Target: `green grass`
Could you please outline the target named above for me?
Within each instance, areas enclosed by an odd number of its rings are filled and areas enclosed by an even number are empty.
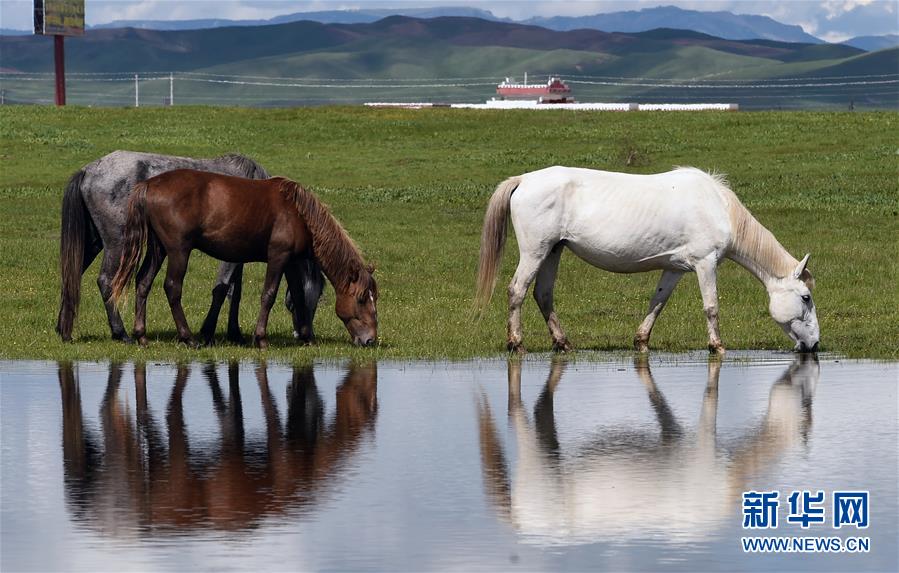
[[[153,342],[146,350],[111,342],[96,285],[97,263],[85,275],[75,343],[63,345],[53,332],[58,304],[57,257],[60,201],[63,186],[73,170],[119,148],[198,156],[240,151],[257,159],[273,173],[303,181],[325,200],[378,269],[381,347],[355,350],[333,310],[333,294],[328,288],[315,323],[320,342],[314,347],[293,346],[289,316],[279,301],[270,321],[271,347],[264,356],[301,361],[315,357],[458,358],[501,355],[504,351],[506,310],[504,288],[518,259],[514,239],[507,247],[498,291],[483,321],[472,320],[471,303],[481,221],[486,201],[496,184],[507,176],[555,164],[639,172],[663,171],[677,164],[725,171],[734,189],[761,222],[797,257],[810,250],[823,345],[827,351],[855,357],[896,358],[899,354],[896,262],[899,201],[896,113],[551,113],[445,110],[379,110],[337,107],[266,110],[219,108],[117,109],[2,107],[0,117],[0,357],[48,359],[214,359],[259,357],[258,350],[227,345],[196,351],[174,344],[174,325],[159,283],[150,298],[148,327]],[[658,274],[617,275],[594,269],[566,252],[556,290],[557,310],[572,342],[580,349],[629,351],[631,338],[645,311]],[[744,269],[726,262],[719,275],[723,341],[731,349],[788,349],[791,343],[768,316],[765,291]],[[660,351],[697,350],[706,346],[705,324],[695,277],[689,274],[675,293],[653,332],[652,347]],[[195,252],[185,285],[185,309],[196,331],[208,305],[216,262]],[[530,351],[549,351],[550,340],[535,304],[529,297],[524,309],[524,340]],[[240,322],[248,333],[257,313],[264,265],[249,265]],[[636,168],[623,164],[632,149],[637,151]],[[130,303],[124,314],[128,325],[133,315]]]

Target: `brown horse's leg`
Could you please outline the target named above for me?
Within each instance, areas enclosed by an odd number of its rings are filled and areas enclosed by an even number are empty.
[[[254,345],[263,349],[268,346],[266,333],[269,314],[276,298],[278,289],[282,276],[286,257],[274,257],[270,256],[267,268],[261,299],[261,307],[254,334]]]
[[[164,288],[167,296],[178,333],[179,341],[192,346],[196,346],[187,322],[181,303],[183,280],[186,273],[190,249],[185,251],[169,253],[169,263]]]
[[[147,253],[141,267],[138,271],[136,279],[136,289],[134,335],[135,340],[141,345],[147,345],[146,331],[146,304],[154,280],[159,271],[166,256],[164,249],[155,237],[151,237],[148,241]]]
[[[309,306],[305,300],[305,295],[302,282],[301,270],[298,264],[294,262],[286,266],[284,271],[286,276],[289,290],[293,299],[293,310],[292,314],[295,334],[298,340],[303,344],[312,344],[314,341],[314,335],[312,319],[308,311]]]

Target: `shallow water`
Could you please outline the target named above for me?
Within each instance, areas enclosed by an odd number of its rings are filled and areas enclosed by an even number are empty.
[[[617,359],[565,363],[535,356],[523,362],[324,364],[297,367],[281,364],[129,364],[0,362],[0,568],[4,570],[323,570],[327,569],[472,570],[739,570],[896,571],[897,565],[898,364],[763,354],[731,355],[723,364],[692,356],[662,356],[644,364]],[[747,535],[868,537],[870,552],[830,554],[744,554],[739,539]],[[832,528],[830,500],[835,489],[869,491],[869,527]],[[743,529],[743,491],[779,491],[779,527],[761,532]],[[787,522],[790,491],[825,490],[827,523],[806,528]]]

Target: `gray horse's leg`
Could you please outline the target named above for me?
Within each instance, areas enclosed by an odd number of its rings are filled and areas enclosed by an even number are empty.
[[[227,334],[227,338],[230,342],[242,345],[247,345],[246,338],[242,335],[239,323],[239,308],[242,295],[242,285],[243,265],[241,264],[236,266],[234,273],[231,275],[230,288],[230,301]]]
[[[243,264],[222,262],[219,267],[215,285],[212,290],[211,306],[201,328],[201,335],[205,345],[213,345],[215,332],[221,308],[227,296],[229,290],[233,287],[235,292],[232,296],[229,312],[228,339],[242,344],[244,341],[239,329],[239,306]]]
[[[288,291],[285,301],[286,308],[292,313],[294,328],[294,337],[307,343],[313,342],[315,337],[313,327],[314,318],[324,287],[325,280],[318,263],[313,259],[302,259],[295,263],[299,278],[300,286],[292,286],[288,279]],[[301,294],[302,298],[298,297],[294,298],[294,291]],[[296,306],[295,300],[299,301],[299,307]]]
[[[312,316],[309,315],[304,293],[302,275],[298,261],[288,265],[285,269],[285,272],[290,296],[294,293],[299,293],[304,298],[298,301],[294,300],[292,312],[295,338],[305,344],[310,344],[314,342],[314,334],[312,326]]]
[[[100,271],[97,282],[106,311],[112,339],[128,343],[133,342],[127,334],[122,319],[111,298],[112,290],[112,280],[119,266],[122,250],[120,245],[106,245]]]

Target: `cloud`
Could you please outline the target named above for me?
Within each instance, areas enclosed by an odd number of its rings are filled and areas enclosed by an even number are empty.
[[[846,39],[852,36],[894,34],[899,33],[899,25],[897,21],[896,6],[894,0],[843,0],[826,2],[821,17],[817,18],[818,28],[818,34],[825,39],[835,38],[841,36]]]
[[[823,3],[823,7],[827,14],[827,19],[832,19],[840,16],[845,13],[853,10],[859,7],[867,6],[873,4],[876,0],[828,0]]]

